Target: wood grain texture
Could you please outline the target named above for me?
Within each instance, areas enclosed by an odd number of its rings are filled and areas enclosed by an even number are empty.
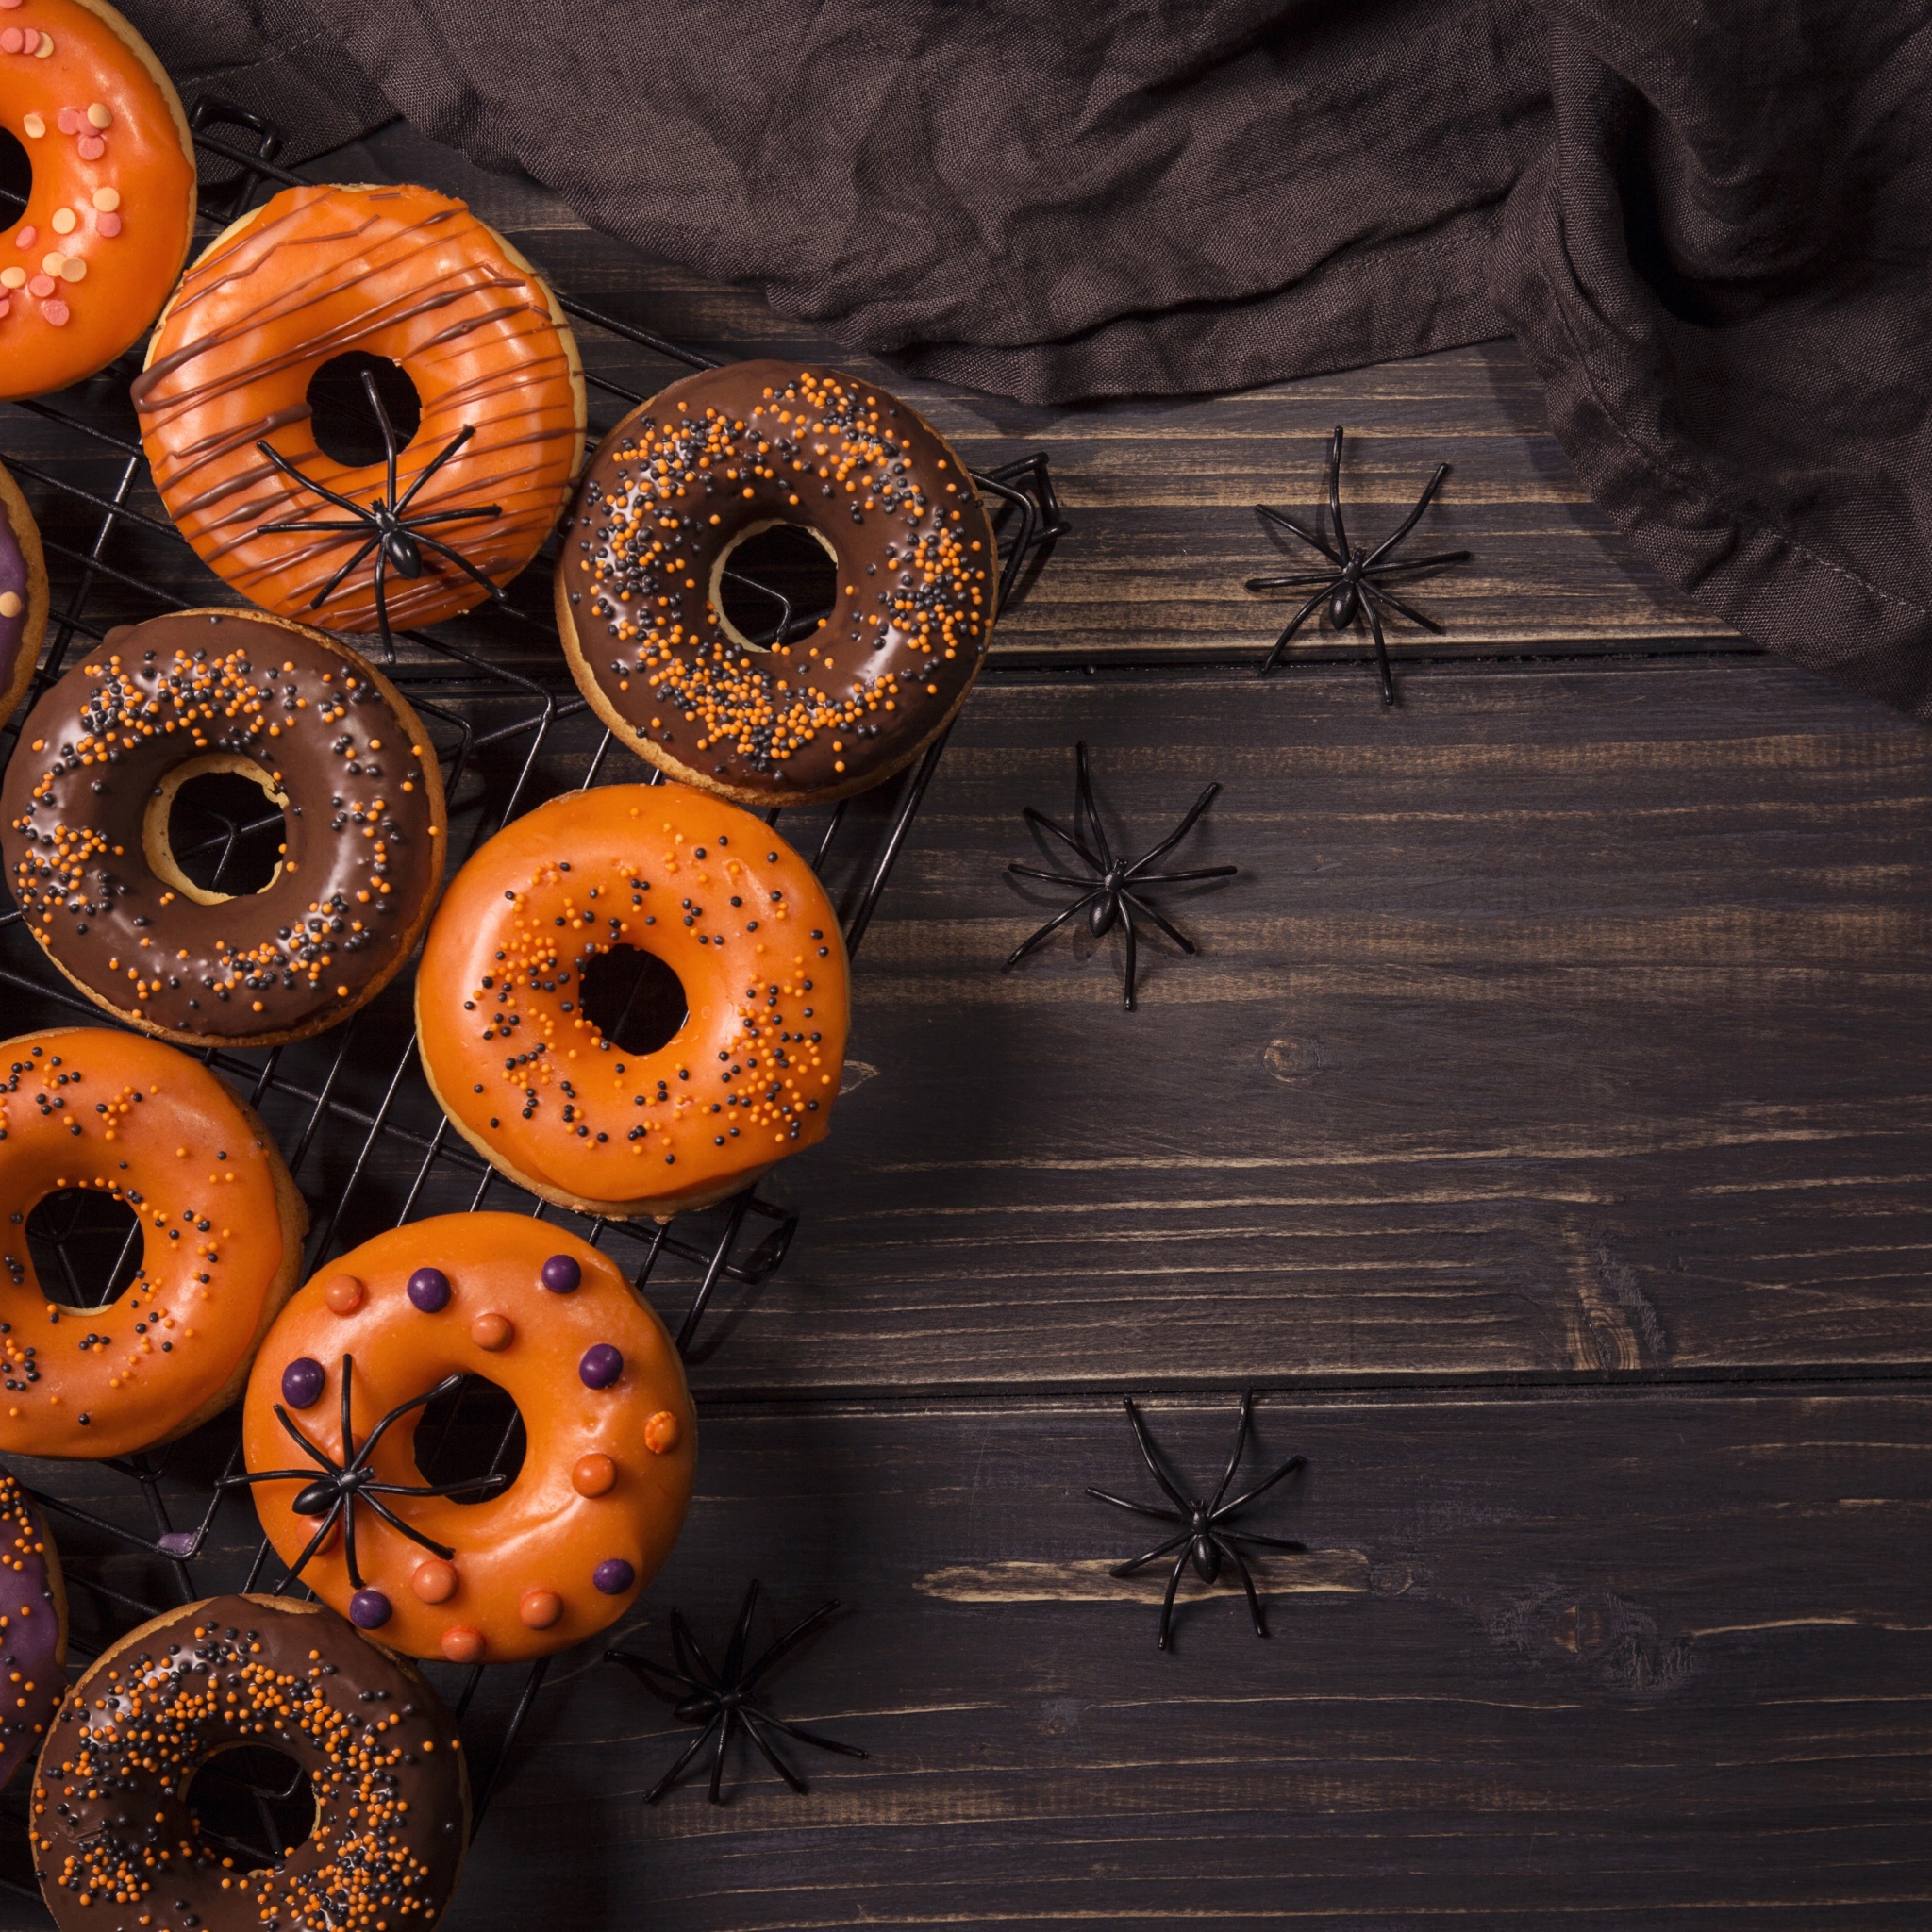
[[[1088,1481],[1137,1495],[1149,1487],[1113,1405],[713,1410],[691,1528],[629,1645],[658,1655],[672,1602],[709,1639],[727,1625],[747,1573],[778,1584],[760,1638],[834,1595],[850,1608],[771,1683],[775,1710],[870,1752],[862,1764],[801,1752],[812,1795],[794,1800],[760,1764],[722,1809],[689,1788],[648,1808],[640,1800],[688,1735],[626,1675],[574,1662],[539,1702],[524,1756],[466,1874],[462,1923],[536,1923],[567,1886],[575,1923],[743,1932],[847,1924],[1440,1924],[1901,1925],[1923,1922],[1932,1880],[1926,1702],[1927,1397],[1815,1390],[1766,1395],[1628,1393],[1561,1400],[1263,1403],[1254,1467],[1300,1450],[1306,1475],[1255,1513],[1255,1527],[1356,1553],[1365,1589],[1278,1595],[1257,1643],[1236,1593],[1183,1611],[1173,1656],[1155,1652],[1156,1608],[1143,1602],[957,1602],[935,1584],[957,1565],[1022,1561],[1071,1569],[1134,1549],[1135,1525],[1079,1493]],[[1217,1473],[1231,1441],[1231,1402],[1153,1407],[1155,1434],[1196,1477]]]

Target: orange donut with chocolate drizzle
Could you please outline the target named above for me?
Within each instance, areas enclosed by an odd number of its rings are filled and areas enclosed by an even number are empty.
[[[695,1423],[681,1363],[663,1326],[612,1261],[584,1241],[527,1215],[484,1212],[436,1217],[391,1230],[344,1256],[299,1290],[265,1341],[247,1391],[243,1434],[249,1483],[266,1533],[277,1553],[321,1598],[390,1649],[468,1663],[538,1657],[584,1641],[624,1615],[670,1553],[687,1510],[695,1469]],[[419,1427],[428,1402],[457,1376],[485,1376],[510,1396],[523,1419],[526,1448],[511,1478],[477,1472],[465,1481],[430,1483],[420,1465]]]
[[[106,0],[0,0],[0,127],[19,140],[33,172],[25,209],[0,234],[0,401],[58,391],[100,370],[138,341],[168,298],[187,254],[194,216],[196,175],[192,137],[178,96],[160,65],[135,29]]]
[[[808,866],[763,822],[708,794],[669,783],[596,788],[557,798],[511,823],[463,866],[434,916],[415,985],[421,1059],[435,1095],[460,1133],[507,1176],[547,1201],[602,1216],[666,1216],[736,1194],[777,1161],[823,1139],[840,1083],[848,1021],[848,964],[832,905]],[[625,948],[648,954],[676,974],[686,1011],[681,1025],[651,1052],[625,1052],[585,1012],[586,980],[604,957]]]
[[[0,1443],[7,1454],[94,1458],[126,1455],[181,1436],[226,1407],[243,1385],[259,1341],[299,1278],[307,1212],[276,1148],[250,1109],[199,1061],[145,1037],[91,1027],[30,1033],[0,1046],[0,1260],[8,1277],[0,1293]],[[39,1279],[25,1238],[25,1219],[42,1200],[72,1189],[114,1197],[137,1214],[142,1260],[125,1294],[103,1307],[63,1307]]]
[[[163,315],[132,391],[157,487],[169,512],[194,550],[236,590],[277,615],[321,618],[339,631],[375,627],[375,570],[385,568],[387,615],[393,625],[435,624],[472,607],[527,565],[550,533],[583,457],[587,402],[575,339],[554,294],[519,253],[458,201],[423,187],[290,188],[228,228],[196,259]],[[358,506],[388,496],[385,465],[347,465],[322,453],[313,438],[308,386],[325,363],[354,350],[394,360],[411,379],[422,405],[420,425],[397,462],[396,503],[407,499],[408,528],[386,549],[368,525],[264,533],[262,525],[344,522],[322,491]]]

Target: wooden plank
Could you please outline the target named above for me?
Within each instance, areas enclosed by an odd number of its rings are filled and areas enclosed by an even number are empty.
[[[766,1190],[806,1210],[788,1271],[762,1292],[729,1292],[716,1357],[696,1369],[708,1392],[1006,1388],[1267,1379],[1720,1373],[1932,1359],[1925,1130],[1932,1122],[1932,1042],[1923,1023],[1932,908],[1921,858],[1932,822],[1932,745],[1911,725],[1789,668],[1601,666],[1473,677],[1449,669],[1409,677],[1393,714],[1358,674],[1310,674],[1288,683],[1130,677],[983,686],[967,708],[858,967],[852,1077],[827,1144],[774,1174]],[[1158,938],[1142,948],[1142,1010],[1120,1011],[1120,939],[1064,933],[1008,975],[1001,961],[1066,895],[1004,879],[1008,859],[1041,860],[1020,808],[1071,809],[1073,739],[1086,735],[1124,849],[1144,850],[1210,779],[1226,787],[1176,864],[1240,863],[1240,877],[1164,901],[1202,950],[1190,961]]]
[[[1112,1404],[708,1409],[691,1524],[628,1647],[663,1655],[667,1606],[683,1607],[705,1642],[723,1639],[748,1573],[770,1587],[758,1641],[835,1595],[851,1607],[770,1682],[774,1710],[869,1752],[863,1763],[799,1750],[813,1792],[797,1800],[747,1753],[733,1761],[747,1782],[719,1809],[687,1788],[649,1808],[641,1800],[690,1735],[629,1678],[580,1656],[561,1666],[475,1851],[453,1924],[466,1928],[549,1922],[563,1896],[575,1924],[651,1923],[668,1932],[745,1932],[846,1924],[1438,1924],[1905,1925],[1923,1923],[1932,1890],[1924,1598],[1929,1400],[1922,1390],[1857,1396],[1819,1389],[1762,1395],[1637,1392],[1574,1399],[1263,1404],[1252,1470],[1297,1451],[1308,1463],[1250,1523],[1318,1546],[1311,1570],[1351,1555],[1355,1586],[1273,1595],[1268,1643],[1254,1641],[1237,1592],[1183,1612],[1174,1655],[1156,1654],[1151,1604],[1089,1600],[1086,1565],[1137,1548],[1135,1524],[1079,1493],[1089,1481],[1138,1497],[1149,1487]],[[1216,1475],[1231,1443],[1230,1404],[1156,1406],[1151,1424],[1193,1477]],[[946,1587],[957,1569],[1019,1560],[1073,1579],[1035,1601],[989,1601]]]

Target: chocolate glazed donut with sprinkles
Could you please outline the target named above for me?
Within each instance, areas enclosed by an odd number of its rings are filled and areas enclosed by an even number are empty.
[[[600,786],[553,800],[512,823],[465,863],[437,910],[416,980],[416,1015],[423,1065],[435,1096],[466,1140],[515,1182],[555,1204],[607,1216],[664,1216],[725,1199],[826,1134],[842,1071],[849,1008],[848,962],[831,905],[810,868],[763,822],[688,786]],[[627,950],[651,955],[675,974],[686,1007],[680,1025],[650,1052],[625,1051],[585,1009],[587,983],[605,956]]]
[[[318,1605],[236,1594],[194,1603],[143,1624],[103,1654],[75,1686],[53,1725],[33,1785],[32,1849],[42,1891],[62,1932],[407,1932],[434,1925],[454,1892],[469,1839],[469,1792],[465,1758],[454,1722],[416,1669],[378,1649]],[[201,1834],[190,1797],[196,1772],[222,1752],[244,1745],[282,1753],[308,1774],[317,1807],[309,1838],[271,1865],[249,1870]]]
[[[386,1233],[347,1254],[298,1291],[262,1344],[243,1408],[247,1482],[274,1549],[321,1598],[385,1645],[412,1656],[467,1663],[541,1657],[596,1635],[626,1611],[671,1551],[687,1509],[694,1474],[695,1423],[681,1364],[664,1327],[611,1261],[586,1243],[527,1215],[484,1212],[431,1218]],[[527,1445],[520,1470],[441,1485],[425,1479],[415,1435],[426,1404],[466,1374],[489,1378],[510,1396],[523,1419]]]
[[[441,876],[446,824],[440,768],[420,722],[399,693],[360,657],[315,630],[260,613],[208,610],[180,613],[114,632],[44,693],[28,717],[0,789],[0,853],[28,929],[61,971],[99,1005],[140,1028],[187,1045],[280,1044],[333,1026],[375,995],[407,959],[425,927]],[[284,838],[274,877],[259,892],[232,895],[197,885],[175,856],[168,827],[175,795],[184,784],[208,772],[241,773],[284,813]]]
[[[612,732],[671,775],[753,808],[832,801],[877,784],[907,765],[950,724],[982,663],[995,612],[997,569],[991,524],[964,466],[930,425],[877,386],[831,369],[757,359],[682,379],[624,418],[593,455],[566,526],[555,590],[559,630],[577,685]],[[804,525],[831,558],[837,575],[834,606],[808,635],[761,647],[732,623],[723,605],[723,576],[739,543],[777,525]]]
[[[66,1691],[67,1605],[55,1541],[13,1474],[0,1469],[0,1668],[6,1674],[0,1685],[0,1789],[39,1754],[48,1726]]]

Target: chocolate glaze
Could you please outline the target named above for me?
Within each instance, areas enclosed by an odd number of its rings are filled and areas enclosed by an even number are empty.
[[[0,1469],[0,1668],[7,1673],[0,1700],[0,1788],[37,1755],[49,1723],[66,1690],[64,1616],[53,1541],[12,1474]]]
[[[29,582],[26,559],[15,536],[6,504],[0,501],[0,690],[11,684],[28,617]]]
[[[261,1932],[276,1925],[344,1932],[402,1932],[432,1925],[454,1890],[467,1842],[467,1799],[461,1750],[454,1723],[418,1673],[373,1645],[328,1610],[255,1595],[211,1598],[149,1622],[102,1657],[78,1682],[55,1724],[36,1778],[33,1849],[42,1892],[63,1932]],[[308,1773],[319,1808],[311,1837],[277,1864],[243,1873],[198,1834],[188,1798],[195,1772],[224,1748],[243,1744],[283,1753]]]
[[[597,450],[574,507],[558,579],[559,615],[585,695],[641,755],[678,774],[752,802],[855,792],[900,769],[954,713],[981,664],[994,613],[995,555],[991,525],[961,462],[913,410],[876,386],[833,370],[760,359],[684,378],[626,417]],[[725,626],[713,601],[717,566],[736,539],[776,522],[807,525],[831,544],[838,573],[838,602],[814,635],[768,651],[749,646]]]
[[[291,1037],[335,1024],[386,982],[413,947],[441,873],[442,796],[437,762],[413,713],[364,661],[317,632],[253,613],[194,611],[116,631],[47,691],[28,718],[0,790],[0,854],[29,929],[65,972],[105,1006],[155,1031],[192,1043]],[[285,861],[266,891],[204,905],[155,870],[142,847],[149,803],[183,766],[224,754],[248,759],[287,798]]]

